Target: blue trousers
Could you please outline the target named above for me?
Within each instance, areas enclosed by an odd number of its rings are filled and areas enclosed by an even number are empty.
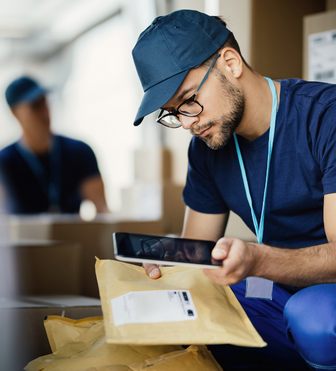
[[[231,287],[246,313],[261,336],[268,345],[263,348],[252,348],[229,345],[212,345],[208,346],[216,359],[225,371],[235,370],[266,371],[336,370],[336,284],[326,284],[313,286],[299,290],[284,285],[274,284],[273,293],[273,300],[249,298],[245,298],[245,290],[246,282],[243,281]]]

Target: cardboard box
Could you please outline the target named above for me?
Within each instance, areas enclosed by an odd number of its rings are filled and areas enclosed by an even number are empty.
[[[125,232],[151,234],[161,235],[163,232],[163,224],[162,220],[137,220],[134,218],[125,218],[107,214],[105,215],[99,215],[94,221],[88,222],[83,221],[77,216],[62,215],[27,217],[20,217],[14,216],[9,219],[10,227],[13,238],[46,239],[79,243],[82,248],[81,252],[81,256],[78,260],[80,273],[79,291],[75,293],[86,296],[98,298],[99,294],[95,272],[95,257],[102,259],[114,259],[112,240],[112,234],[115,232]]]
[[[325,1],[317,0],[298,0],[294,1],[290,0],[276,1],[252,0],[251,19],[251,66],[259,73],[274,79],[297,78],[302,78],[302,24],[304,16],[315,13],[325,11]]]
[[[336,10],[320,13],[304,17],[303,30],[303,78],[308,80],[310,75],[315,80],[323,80],[323,73],[321,73],[322,79],[319,79],[317,74],[310,73],[309,68],[310,63],[309,58],[310,53],[309,48],[314,47],[314,43],[309,45],[309,38],[311,35],[323,33],[323,32],[335,30],[334,34],[336,35]],[[325,77],[328,77],[328,71],[336,71],[335,63],[331,61],[333,63],[332,68],[322,69],[321,72],[325,71]],[[323,55],[322,57],[322,64],[328,63],[327,60],[323,60]],[[328,48],[327,46],[326,53],[326,59],[327,59]],[[329,46],[330,47],[335,48],[334,44]],[[332,77],[336,79],[336,75]],[[316,40],[317,42],[320,40]]]
[[[185,205],[182,198],[183,185],[178,185],[170,183],[164,183],[162,189],[162,216],[164,227],[165,234],[172,234],[181,235],[182,231],[185,212]]]
[[[326,3],[326,10],[328,11],[332,10],[336,10],[336,0],[327,0]]]
[[[13,241],[1,247],[2,257],[6,250],[10,250],[4,256],[11,256],[11,272],[15,287],[15,292],[20,295],[41,295],[66,294],[79,295],[80,291],[81,247],[79,243],[48,241],[39,241],[20,240]]]
[[[76,296],[64,296],[44,297],[28,297],[15,300],[4,299],[0,300],[0,358],[1,370],[22,370],[29,362],[38,357],[51,353],[43,322],[45,317],[49,315],[57,315],[75,319],[97,316],[102,316],[100,301],[101,300]]]

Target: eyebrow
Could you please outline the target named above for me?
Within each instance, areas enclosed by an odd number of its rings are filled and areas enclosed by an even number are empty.
[[[195,86],[191,86],[191,87],[184,90],[174,99],[174,102],[178,102],[175,104],[176,107],[177,103],[179,102],[189,93],[195,89],[197,88],[196,85]],[[175,109],[175,107],[161,107],[161,109],[167,110],[171,109]]]

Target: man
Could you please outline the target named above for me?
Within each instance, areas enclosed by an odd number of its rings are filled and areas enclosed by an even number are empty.
[[[95,156],[91,148],[83,142],[53,134],[50,128],[50,117],[46,97],[47,91],[34,80],[28,77],[21,77],[12,82],[7,88],[5,93],[7,102],[13,114],[20,124],[23,134],[22,139],[0,151],[0,170],[6,193],[8,212],[16,214],[29,214],[49,212],[78,213],[82,200],[87,199],[93,201],[98,212],[107,212],[107,208],[104,191],[104,187]]]
[[[210,348],[225,370],[336,370],[336,131],[336,87],[328,84],[301,81],[297,79],[274,81],[263,77],[249,67],[242,56],[234,36],[220,19],[190,10],[181,10],[156,19],[140,36],[133,52],[134,61],[145,93],[134,123],[139,126],[144,116],[160,108],[158,123],[174,128],[182,126],[194,135],[190,145],[188,175],[183,197],[187,206],[182,237],[217,241],[212,256],[223,261],[221,269],[203,271],[209,278],[222,285],[230,285],[254,325],[269,346],[259,349],[220,345]],[[234,238],[223,238],[230,210],[236,212],[257,235],[259,243],[250,243]],[[160,272],[158,266],[146,265],[146,272],[152,278],[159,278]]]

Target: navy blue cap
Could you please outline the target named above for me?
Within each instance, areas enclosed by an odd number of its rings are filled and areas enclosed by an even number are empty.
[[[12,82],[7,88],[5,94],[6,99],[9,106],[12,107],[19,103],[23,102],[32,103],[47,93],[47,90],[39,85],[37,82],[29,77],[24,76],[17,79]]]
[[[196,68],[223,46],[231,32],[227,28],[214,18],[194,10],[179,10],[168,15],[156,18],[148,28],[141,33],[132,52],[133,58],[144,92],[143,98],[134,122],[135,126],[139,125],[145,116],[157,110],[170,100],[181,84],[191,68]]]

